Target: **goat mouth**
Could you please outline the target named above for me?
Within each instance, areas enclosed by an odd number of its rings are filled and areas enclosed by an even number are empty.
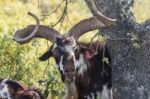
[[[70,82],[75,80],[75,77],[68,76],[64,78],[67,79],[65,80]]]

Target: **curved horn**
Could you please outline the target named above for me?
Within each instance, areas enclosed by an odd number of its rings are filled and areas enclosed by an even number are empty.
[[[92,18],[82,20],[72,27],[67,33],[67,35],[71,35],[76,39],[74,40],[78,40],[79,37],[85,33],[99,28],[101,27],[105,27],[104,23],[103,23],[95,17],[90,17]]]
[[[33,17],[36,21],[36,25],[28,25],[27,27],[16,31],[13,37],[13,41],[14,40],[19,43],[22,44],[28,43],[29,41],[36,37],[43,38],[44,38],[51,41],[52,42],[54,41],[54,37],[58,35],[59,37],[60,35],[60,33],[54,29],[47,26],[41,25],[39,25],[39,20],[37,16],[29,12],[28,13],[29,15]]]
[[[101,19],[101,23],[102,22],[107,26],[111,26],[115,21],[116,23],[116,19],[112,19],[104,15],[100,12],[96,6],[95,1],[96,0],[85,0],[86,3],[88,7],[94,16],[98,18],[100,21]]]
[[[105,16],[100,12],[98,10],[95,4],[94,0],[85,0],[85,1],[90,9],[94,16],[88,19],[86,19],[82,20],[72,27],[67,33],[67,35],[72,35],[76,40],[82,35],[87,32],[100,28],[106,27],[107,26],[111,26],[115,21],[116,23],[116,19],[112,19]]]

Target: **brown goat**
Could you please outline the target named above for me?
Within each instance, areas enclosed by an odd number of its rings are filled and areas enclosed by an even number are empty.
[[[20,83],[16,81],[7,79],[0,79],[0,99],[45,99],[44,97],[38,90],[34,89],[30,89],[24,86]]]
[[[73,95],[73,99],[87,99],[91,98],[93,99],[97,99],[97,97],[101,97],[101,99],[112,99],[112,95],[111,74],[111,59],[108,51],[106,47],[107,46],[99,46],[98,47],[96,43],[89,43],[85,44],[81,42],[78,42],[79,37],[85,33],[94,30],[98,28],[102,28],[107,27],[113,24],[116,20],[108,18],[101,13],[100,13],[96,7],[94,0],[84,0],[87,2],[91,5],[91,8],[94,16],[87,19],[82,20],[75,25],[64,35],[63,35],[54,29],[48,26],[41,25],[39,24],[39,20],[35,14],[29,13],[36,21],[36,25],[30,25],[25,28],[22,29],[17,31],[14,35],[13,39],[19,43],[22,44],[28,43],[30,41],[34,38],[44,38],[51,41],[53,43],[49,50],[42,55],[39,59],[42,61],[44,61],[50,58],[50,57],[54,57],[57,67],[61,75],[62,80],[64,83],[66,87],[66,92],[65,99],[71,99]],[[108,58],[108,62],[102,61],[104,57]],[[95,45],[91,47],[90,45]]]

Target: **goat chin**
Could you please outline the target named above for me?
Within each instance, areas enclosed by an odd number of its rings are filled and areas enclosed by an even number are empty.
[[[66,89],[65,96],[61,99],[78,99],[78,94],[77,90],[74,79],[73,81],[68,81],[66,80],[64,84],[65,84],[65,91]]]

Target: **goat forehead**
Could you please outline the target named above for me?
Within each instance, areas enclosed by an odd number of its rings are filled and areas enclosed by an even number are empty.
[[[67,46],[71,46],[75,44],[76,44],[76,42],[73,37],[66,37],[62,38],[58,38],[55,40],[55,44],[59,45],[57,46],[65,47],[67,44]]]
[[[70,54],[68,55],[74,55],[72,54],[76,52],[75,51],[77,47],[76,48],[76,43],[68,44],[59,45],[57,42],[55,42],[52,47],[52,51],[55,51],[56,48],[59,53],[60,54],[65,53],[63,54],[68,53]]]
[[[84,59],[84,57],[81,53],[79,56],[79,59],[76,59],[75,51],[76,50],[72,48],[77,46],[74,44],[70,45],[61,46],[65,48],[65,53],[62,54],[62,52],[60,56],[59,54],[59,57],[57,57],[56,56],[55,61],[57,65],[57,69],[58,67],[60,71],[64,71],[64,67],[70,66],[70,64],[72,68],[74,66],[75,69],[78,69],[78,73],[82,75],[87,69],[88,65],[88,63],[87,65]],[[53,48],[57,48],[58,46],[56,42],[53,46]],[[69,60],[66,58],[71,57],[71,59]],[[59,49],[60,51],[61,52],[61,49]]]
[[[59,57],[55,57],[55,61],[57,65],[57,69],[58,67],[61,71],[65,71],[63,70],[64,68],[62,67],[68,67],[66,66],[70,65],[74,66],[74,62],[73,57],[75,57],[75,55],[76,43],[74,39],[73,41],[72,37],[70,41],[69,39],[69,43],[66,44],[65,41],[62,41],[67,38],[58,38],[54,43],[52,47],[52,49],[54,52],[56,48],[58,50],[56,50]]]

